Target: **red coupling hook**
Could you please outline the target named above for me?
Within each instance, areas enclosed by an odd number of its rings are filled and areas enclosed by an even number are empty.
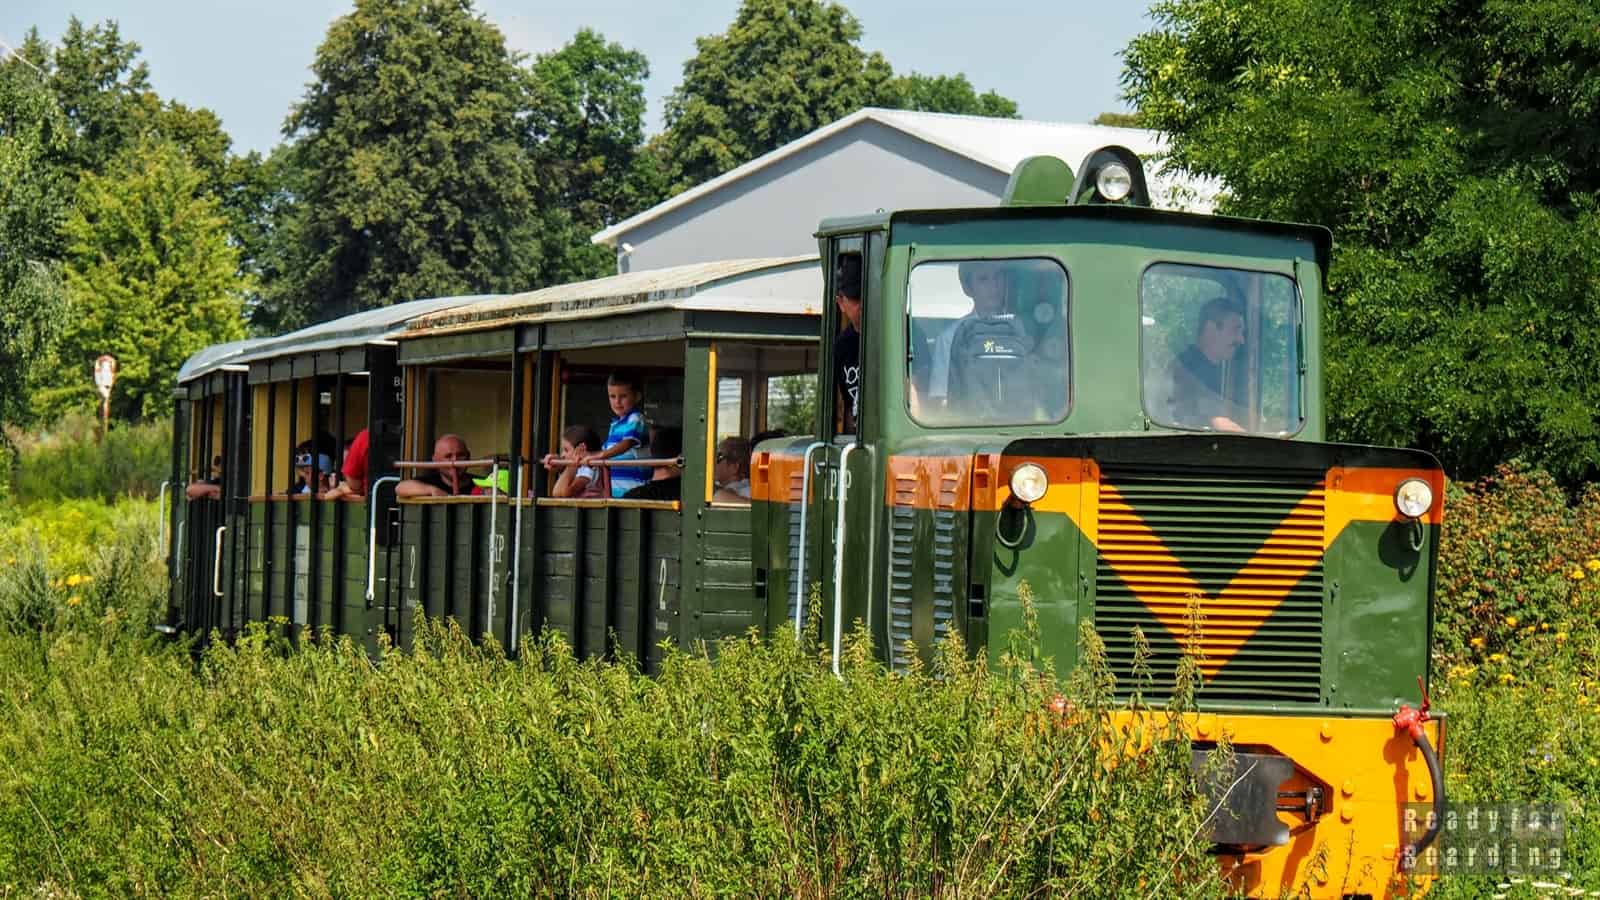
[[[1418,676],[1417,680],[1422,699],[1420,708],[1414,709],[1404,702],[1391,719],[1396,730],[1407,732],[1413,740],[1419,742],[1425,736],[1424,725],[1429,719],[1430,699],[1424,687],[1422,677]]]

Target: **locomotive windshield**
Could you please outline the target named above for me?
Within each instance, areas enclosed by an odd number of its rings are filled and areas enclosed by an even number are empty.
[[[912,271],[908,287],[910,409],[913,418],[924,425],[947,426],[1049,424],[1065,419],[1070,397],[1067,275],[1059,264],[1046,258],[925,262]]]
[[[1178,429],[1240,432],[1281,436],[1296,433],[1302,425],[1299,298],[1292,279],[1282,275],[1231,269],[1160,263],[1145,270],[1141,294],[1143,392],[1146,412],[1153,423]]]

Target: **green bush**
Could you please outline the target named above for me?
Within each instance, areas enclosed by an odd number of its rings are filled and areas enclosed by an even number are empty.
[[[1589,488],[1575,504],[1548,473],[1511,463],[1477,482],[1451,486],[1446,499],[1435,618],[1436,656],[1444,666],[1481,664],[1493,658],[1532,659],[1543,653],[1545,643],[1533,639],[1581,627],[1600,616],[1600,490]]]
[[[120,497],[154,498],[162,482],[170,477],[171,423],[165,420],[136,424],[115,423],[103,440],[98,439],[98,423],[92,416],[76,415],[62,419],[57,425],[36,434],[12,436],[19,452],[10,481],[14,498],[22,502],[57,501],[65,499],[97,499],[109,503]]]
[[[167,589],[165,567],[157,545],[156,503],[144,500],[125,500],[111,507],[95,501],[77,500],[38,504],[0,512],[0,631],[38,633],[61,627],[70,629],[110,617],[123,623],[132,634],[147,634],[164,615]]]

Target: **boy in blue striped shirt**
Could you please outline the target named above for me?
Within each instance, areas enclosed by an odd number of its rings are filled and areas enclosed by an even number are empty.
[[[584,461],[639,458],[637,450],[647,441],[647,427],[642,413],[638,408],[641,397],[636,377],[621,373],[612,373],[607,380],[608,401],[614,416],[601,451],[587,455]],[[630,490],[648,481],[652,475],[648,468],[613,466],[610,471],[611,497],[620,498]]]

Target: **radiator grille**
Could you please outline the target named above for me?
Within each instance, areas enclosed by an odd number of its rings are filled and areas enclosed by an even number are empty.
[[[1182,649],[1190,644],[1189,610],[1196,597],[1202,620],[1197,648],[1205,681],[1202,697],[1214,699],[1314,702],[1321,700],[1324,590],[1323,565],[1324,494],[1323,473],[1308,471],[1208,470],[1102,466],[1099,494],[1095,619],[1121,694],[1138,689],[1156,697],[1170,692]],[[1140,685],[1134,674],[1135,628],[1141,628],[1151,647],[1150,681]]]

